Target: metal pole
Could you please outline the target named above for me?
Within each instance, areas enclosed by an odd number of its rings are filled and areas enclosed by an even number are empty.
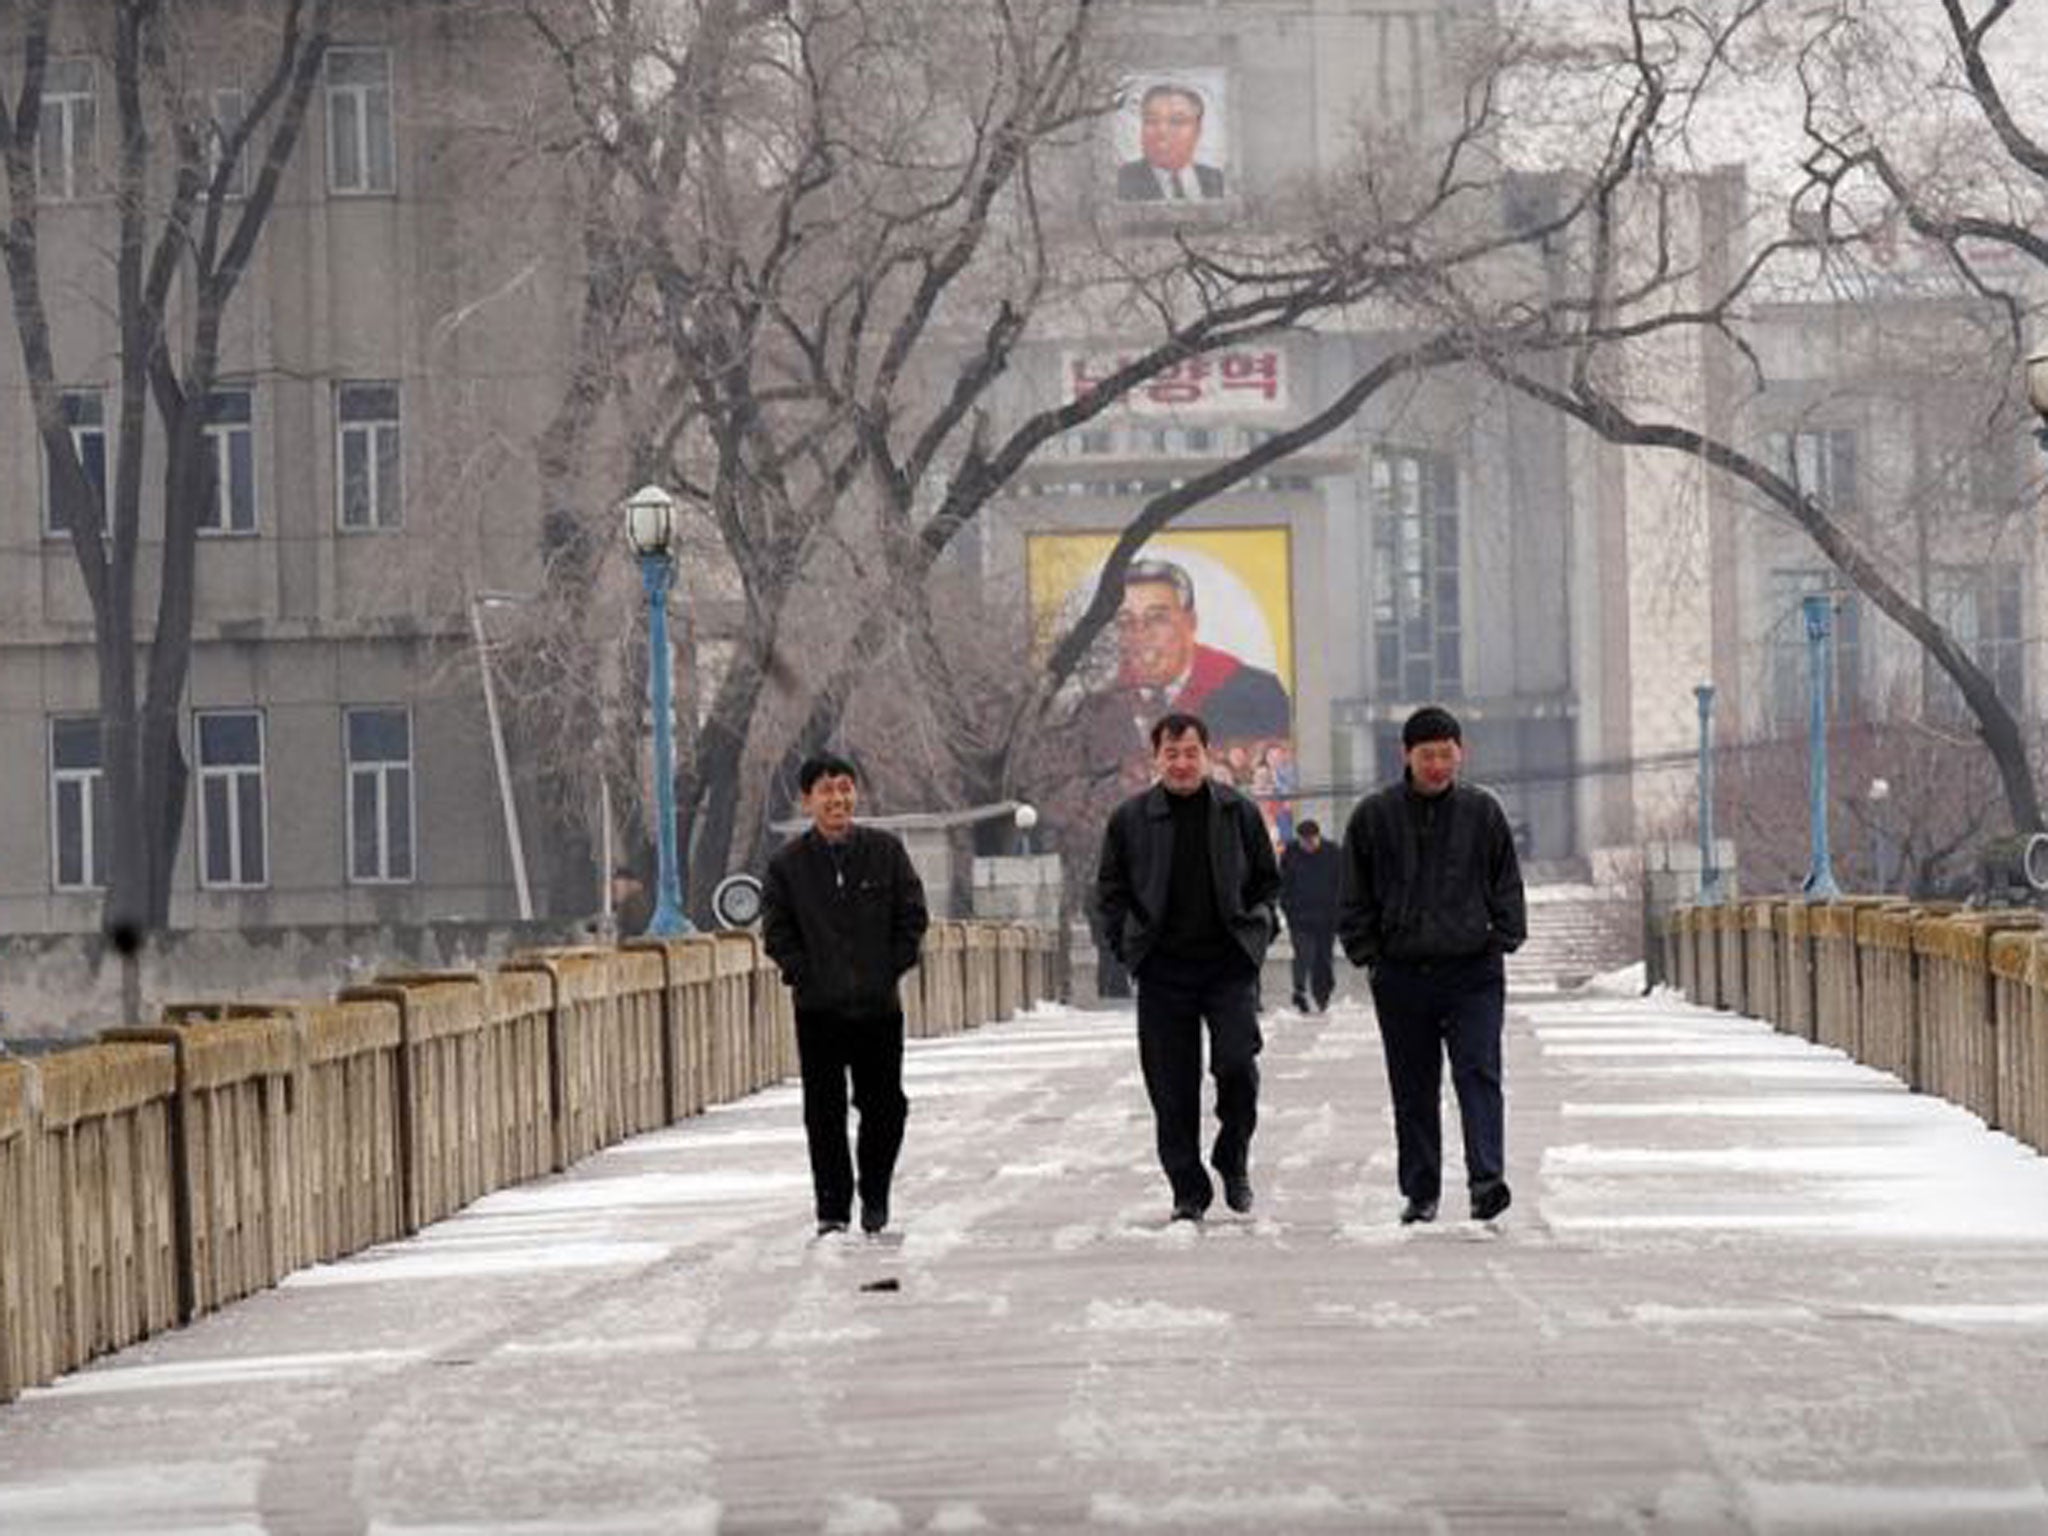
[[[480,672],[508,850],[512,867],[520,920],[529,921],[533,918],[532,900],[523,852],[523,843],[516,802],[512,787],[484,629],[481,621],[482,597],[472,595],[468,605]]]
[[[658,900],[646,930],[651,936],[664,937],[693,931],[681,905],[681,874],[676,831],[672,692],[667,617],[667,598],[673,571],[672,559],[665,553],[641,555],[641,570],[649,604],[650,665],[649,689],[654,731],[657,842],[659,854]]]
[[[1698,808],[1701,872],[1698,900],[1701,905],[1718,905],[1722,900],[1720,873],[1717,868],[1713,815],[1713,795],[1711,741],[1712,713],[1715,694],[1715,687],[1709,683],[1695,686],[1699,723]]]
[[[1827,737],[1828,641],[1831,623],[1832,599],[1824,594],[1812,594],[1801,600],[1809,650],[1809,812],[1811,832],[1811,867],[1802,888],[1811,900],[1833,899],[1841,895],[1830,866],[1827,808]]]

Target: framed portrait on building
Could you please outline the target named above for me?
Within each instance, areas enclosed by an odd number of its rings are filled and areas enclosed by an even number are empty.
[[[1283,526],[1183,529],[1148,540],[1125,572],[1118,611],[1069,685],[1075,697],[1065,741],[1084,776],[1119,795],[1142,788],[1151,778],[1150,727],[1162,714],[1175,711],[1200,715],[1210,729],[1212,774],[1256,799],[1277,840],[1291,836],[1297,778],[1294,742],[1290,531]],[[1112,532],[1049,532],[1027,536],[1027,584],[1033,627],[1041,654],[1069,629],[1091,600],[1118,535]]]
[[[1177,204],[1217,203],[1235,195],[1232,144],[1233,125],[1227,75],[1222,69],[1199,68],[1132,75],[1123,81],[1120,109],[1112,120],[1116,201],[1131,205],[1158,205],[1165,211]]]

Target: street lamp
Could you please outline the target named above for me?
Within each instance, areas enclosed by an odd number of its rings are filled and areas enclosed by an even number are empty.
[[[1828,644],[1832,612],[1832,598],[1824,593],[1804,596],[1802,606],[1809,656],[1809,810],[1811,833],[1811,865],[1802,889],[1811,900],[1835,899],[1841,894],[1831,870],[1828,837],[1827,796],[1828,776],[1826,731],[1828,675]]]
[[[1039,820],[1039,814],[1034,806],[1024,803],[1017,806],[1013,814],[1014,823],[1019,835],[1019,853],[1027,857],[1032,855],[1032,833]]]
[[[671,665],[667,621],[667,600],[673,577],[673,555],[677,525],[677,504],[673,495],[651,483],[636,491],[623,503],[628,537],[638,557],[649,606],[649,699],[654,728],[657,841],[659,860],[657,904],[645,931],[652,936],[666,937],[693,930],[681,907],[681,872],[676,829]]]
[[[1701,862],[1701,871],[1698,901],[1702,906],[1719,905],[1722,899],[1720,875],[1716,863],[1713,812],[1711,729],[1715,689],[1711,683],[1695,686],[1699,722],[1698,801],[1698,822]]]
[[[1888,891],[1890,882],[1891,848],[1884,823],[1885,809],[1891,790],[1888,780],[1882,777],[1872,777],[1867,788],[1870,823],[1871,853],[1875,889],[1880,895]]]
[[[482,613],[483,608],[518,604],[529,600],[524,594],[478,590],[469,599],[469,613],[490,734],[505,835],[513,873],[519,916],[524,922],[533,919],[533,909],[516,798],[513,791]]]

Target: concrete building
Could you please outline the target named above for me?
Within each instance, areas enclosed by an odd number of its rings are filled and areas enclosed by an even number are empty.
[[[395,4],[351,8],[231,323],[210,434],[224,474],[198,553],[198,628],[182,726],[194,775],[171,917],[183,929],[510,917],[517,905],[471,625],[474,593],[533,589],[541,542],[532,446],[557,401],[576,316],[575,230],[542,174],[519,175],[484,125],[517,100],[532,36],[490,12]],[[1176,522],[1175,537],[1244,534],[1266,638],[1253,664],[1285,681],[1293,812],[1331,822],[1397,766],[1399,721],[1420,702],[1447,702],[1468,721],[1474,777],[1499,789],[1529,860],[1565,872],[1667,827],[1690,804],[1695,682],[1719,684],[1726,731],[1755,735],[1791,717],[1802,694],[1787,616],[1800,594],[1831,579],[1810,546],[1681,456],[1614,451],[1466,372],[1442,372],[1378,396],[1346,427]],[[1132,108],[1107,125],[1085,220],[1136,243],[1230,222],[1346,155],[1358,124],[1424,129],[1450,104],[1440,89],[1447,38],[1490,6],[1369,0],[1298,4],[1120,5],[1114,31],[1132,65]],[[1673,342],[1660,359],[1663,397],[1796,468],[1819,491],[1884,483],[1907,538],[1982,520],[1981,559],[1944,537],[1907,556],[1925,593],[2029,709],[2044,703],[2035,611],[2041,553],[2031,522],[1990,525],[2019,496],[2018,454],[1970,457],[1939,431],[1954,420],[1910,363],[1914,324],[1947,325],[1956,311],[1903,289],[1878,296],[1898,326],[1889,365],[1874,364],[1870,310],[1789,298],[1764,316],[1768,387],[1754,397],[1693,343]],[[0,344],[0,784],[0,933],[84,931],[97,925],[106,836],[89,613],[69,545],[54,525],[18,347]],[[1394,324],[1364,313],[1224,353],[1163,379],[1033,462],[966,545],[993,597],[1020,613],[1058,603],[1045,561],[1081,568],[1151,495],[1307,418],[1404,338]],[[114,151],[107,37],[62,36],[51,74],[41,220],[59,366],[80,452],[111,474],[118,353],[104,169]],[[1135,328],[1069,319],[1011,370],[1017,409],[1065,398],[1145,339]],[[1849,597],[1841,608],[1844,699],[1885,699],[1918,657]],[[1739,177],[1700,183],[1701,250],[1725,265],[1741,222]],[[144,569],[160,557],[153,463],[144,465]],[[1200,130],[1178,178],[1151,138]],[[542,838],[533,837],[531,885],[549,885]],[[222,110],[232,110],[232,49],[222,51]],[[1236,555],[1213,545],[1214,571],[1244,576]]]
[[[550,405],[571,307],[528,300],[567,291],[545,197],[493,159],[501,152],[473,128],[478,52],[498,46],[481,18],[455,25],[443,7],[347,7],[257,255],[231,310],[208,434],[220,467],[217,503],[201,521],[191,679],[180,721],[193,780],[171,903],[174,928],[423,921],[512,915],[512,882],[465,603],[470,592],[530,585],[538,548],[530,444]],[[96,927],[108,840],[90,611],[69,538],[56,527],[13,326],[0,346],[0,784],[0,933]],[[87,472],[106,482],[126,450],[114,428],[120,363],[109,177],[117,147],[110,12],[62,6],[45,96],[39,225],[57,369]],[[224,22],[220,38],[186,67],[216,71],[215,109],[230,121],[274,38]],[[140,609],[146,638],[162,551],[161,434],[153,427],[144,453]],[[0,27],[10,83],[19,69],[14,23]]]

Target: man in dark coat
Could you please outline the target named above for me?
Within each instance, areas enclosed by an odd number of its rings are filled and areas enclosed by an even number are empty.
[[[1334,989],[1333,952],[1341,876],[1340,852],[1323,841],[1318,821],[1306,818],[1280,857],[1281,905],[1289,929],[1292,952],[1292,1002],[1298,1011],[1325,1010]]]
[[[876,1234],[889,1223],[891,1184],[909,1106],[901,1084],[905,1029],[897,982],[917,962],[928,921],[924,890],[901,842],[887,832],[854,824],[858,777],[850,762],[819,755],[802,764],[798,780],[812,828],[777,851],[769,864],[761,895],[764,948],[793,992],[806,1130],[820,1236],[848,1229],[857,1182],[863,1231]],[[849,1160],[846,1133],[849,1075],[859,1119],[855,1159]]]
[[[1346,829],[1338,932],[1348,958],[1369,972],[1394,1104],[1403,1223],[1431,1221],[1438,1211],[1442,1166],[1439,1103],[1443,1056],[1448,1053],[1461,1117],[1472,1216],[1487,1221],[1507,1210],[1501,1060],[1505,956],[1527,936],[1524,895],[1512,833],[1502,808],[1490,793],[1455,782],[1463,754],[1461,727],[1448,710],[1427,705],[1404,722],[1404,778],[1362,800]]]
[[[1158,783],[1121,803],[1106,825],[1095,895],[1105,938],[1136,979],[1140,1062],[1154,1114],[1158,1155],[1172,1190],[1174,1220],[1202,1220],[1214,1192],[1200,1153],[1202,1029],[1207,1024],[1219,1130],[1209,1156],[1231,1210],[1248,1214],[1253,1204],[1248,1152],[1257,1117],[1258,1054],[1263,1044],[1257,1018],[1258,973],[1276,926],[1273,905],[1280,883],[1267,830],[1254,803],[1208,775],[1208,726],[1193,714],[1167,713],[1151,732]]]

